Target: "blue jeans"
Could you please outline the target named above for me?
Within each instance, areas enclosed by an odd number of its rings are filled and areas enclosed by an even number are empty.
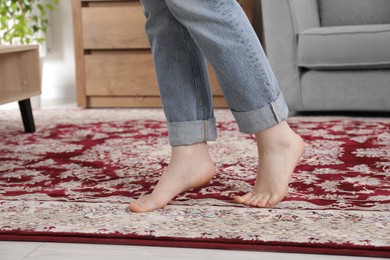
[[[206,58],[214,69],[226,101],[237,123],[240,132],[253,134],[271,127],[288,118],[288,108],[258,38],[240,5],[234,0],[141,0],[147,20],[145,28],[151,47],[163,108],[167,121],[170,146],[185,145],[208,141],[215,141],[217,137],[216,122],[214,115],[212,97],[206,63]]]

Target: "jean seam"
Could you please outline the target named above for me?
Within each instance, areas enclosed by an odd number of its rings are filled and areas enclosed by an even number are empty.
[[[201,82],[200,77],[200,71],[198,57],[197,58],[195,47],[192,40],[191,36],[186,28],[184,28],[184,32],[186,40],[189,53],[191,57],[191,63],[193,71],[194,78],[194,82],[197,99],[198,105],[198,113],[199,119],[204,119],[204,108]]]
[[[208,121],[205,120],[204,123],[204,141],[207,141],[208,139]]]
[[[280,113],[279,110],[277,106],[276,102],[271,102],[270,104],[273,112],[275,116],[278,123],[282,122],[281,121],[280,116],[279,117]]]
[[[253,46],[250,42],[249,38],[244,35],[244,29],[240,27],[239,23],[234,19],[233,14],[230,10],[225,10],[221,9],[222,13],[223,16],[227,16],[227,21],[229,21],[237,31],[240,36],[243,40],[240,43],[244,46],[245,46],[247,51],[250,52],[249,61],[253,63],[255,68],[259,68],[261,74],[261,78],[264,79],[263,81],[266,87],[266,90],[269,96],[271,101],[275,100],[269,88],[272,84],[271,83],[271,79],[264,70],[264,68],[262,67],[258,57],[256,59],[256,55],[253,50]],[[222,7],[223,7],[223,2],[222,2],[217,6]]]

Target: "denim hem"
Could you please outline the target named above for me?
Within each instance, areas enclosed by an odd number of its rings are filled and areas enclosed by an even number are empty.
[[[214,141],[217,139],[216,118],[212,118],[207,120],[188,121],[182,122],[169,122],[167,123],[169,138],[169,143],[171,146],[188,145],[208,141]]]
[[[276,100],[267,105],[255,110],[246,112],[238,112],[232,111],[232,113],[235,118],[240,132],[248,134],[254,134],[258,132],[266,129],[276,125],[281,122],[287,119],[288,117],[289,110],[285,102],[284,98],[281,93],[276,99]]]

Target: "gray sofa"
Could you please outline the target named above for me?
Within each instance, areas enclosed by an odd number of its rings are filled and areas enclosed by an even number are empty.
[[[266,52],[284,95],[290,109],[296,111],[390,111],[390,0],[262,0],[262,13],[263,17]]]

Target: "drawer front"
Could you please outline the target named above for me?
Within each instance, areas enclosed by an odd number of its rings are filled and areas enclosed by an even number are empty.
[[[26,99],[41,93],[39,57],[38,48],[34,49],[28,50],[23,50],[6,53],[7,49],[3,49],[0,55],[0,104]],[[22,47],[18,48],[22,49]]]
[[[86,96],[92,96],[154,96],[159,95],[158,87],[151,55],[149,51],[140,51],[122,52],[115,51],[115,52],[94,53],[94,54],[85,56],[86,90]]]
[[[153,65],[152,56],[149,51],[138,51],[122,52],[114,51],[110,52],[93,52],[93,55],[85,55],[86,91],[86,95],[91,96],[118,96],[123,95],[138,96],[148,96],[159,95],[158,86]],[[213,96],[223,96],[214,72],[210,64],[209,69],[211,88]]]
[[[141,49],[150,48],[150,46],[145,31],[145,26],[146,18],[144,17],[141,4],[137,2],[124,2],[119,5],[114,5],[110,6],[97,4],[82,8],[82,18],[84,49],[128,49],[137,48]]]
[[[162,106],[161,100],[159,96],[145,97],[136,97],[130,96],[132,97],[124,96],[119,97],[103,96],[104,97],[98,96],[87,96],[87,107],[95,108],[110,107],[138,107],[151,108],[149,107],[157,108],[161,108]],[[223,97],[218,96],[214,96],[213,99],[214,107],[217,108],[228,108],[228,107]]]

